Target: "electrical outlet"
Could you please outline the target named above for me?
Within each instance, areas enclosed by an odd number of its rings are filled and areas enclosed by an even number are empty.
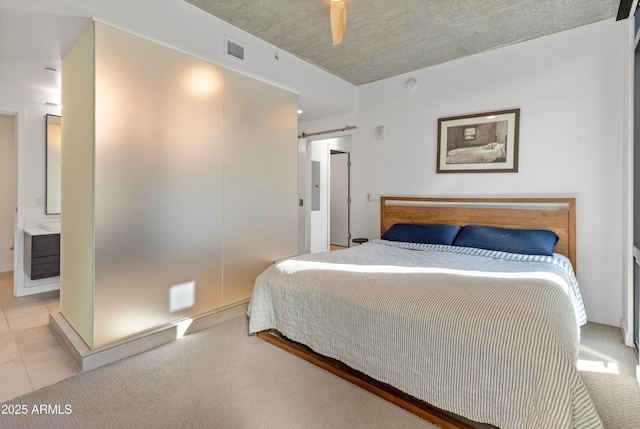
[[[43,198],[41,197],[36,197],[35,200],[36,207],[42,207],[43,205]]]

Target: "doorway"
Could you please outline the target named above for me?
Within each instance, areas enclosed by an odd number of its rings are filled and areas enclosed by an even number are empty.
[[[3,185],[3,190],[0,194],[0,272],[9,272],[14,270],[14,238],[16,227],[17,185],[17,178],[16,137],[16,116],[11,114],[0,114],[0,181]]]
[[[344,248],[349,247],[350,239],[349,219],[350,217],[350,153],[331,149],[329,165],[330,172],[329,177],[330,210],[329,217],[329,226],[330,248]]]
[[[634,158],[632,176],[633,174],[633,239],[634,251],[633,312],[633,340],[636,350],[640,350],[640,251],[640,148],[640,46],[636,45],[634,57],[634,116],[633,120],[634,128],[633,154]]]
[[[348,247],[350,240],[349,234],[350,176],[349,172],[350,168],[351,135],[338,137],[317,139],[303,138],[299,141],[299,176],[298,180],[299,192],[299,242],[298,253],[316,252],[330,250],[332,242],[340,243],[340,247]],[[333,205],[340,207],[339,214],[331,214]],[[332,198],[337,196],[343,201],[339,203],[332,203]],[[340,172],[333,173],[330,168],[337,165]],[[332,239],[332,229],[335,234],[339,234],[340,238]],[[331,218],[340,222],[332,225]],[[336,190],[331,189],[331,182],[336,186]],[[346,195],[345,199],[339,195]]]

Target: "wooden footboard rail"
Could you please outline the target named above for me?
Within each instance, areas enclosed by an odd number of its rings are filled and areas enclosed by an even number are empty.
[[[433,407],[428,404],[398,390],[387,384],[378,381],[349,367],[341,362],[316,353],[309,348],[284,337],[274,330],[258,332],[257,336],[262,339],[333,374],[338,376],[406,410],[443,429],[473,429],[472,427]]]

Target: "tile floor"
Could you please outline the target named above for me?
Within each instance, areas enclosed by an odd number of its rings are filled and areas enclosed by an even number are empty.
[[[0,403],[52,384],[76,374],[81,373],[69,354],[49,327],[49,313],[59,311],[59,291],[55,291],[18,298],[13,296],[13,272],[0,272]]]

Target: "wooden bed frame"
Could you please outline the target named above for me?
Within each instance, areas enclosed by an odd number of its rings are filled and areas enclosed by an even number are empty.
[[[521,229],[546,229],[557,233],[559,240],[554,251],[567,256],[576,270],[576,211],[575,198],[438,198],[383,196],[380,203],[381,235],[395,223],[430,224],[455,224],[463,226],[472,224]],[[473,429],[467,423],[428,404],[383,383],[377,381],[335,360],[316,353],[304,345],[291,341],[274,330],[258,332],[258,337],[363,388],[392,403],[399,406],[444,429]]]
[[[268,342],[327,371],[344,379],[394,404],[443,429],[473,429],[473,427],[454,417],[387,384],[378,381],[364,374],[353,369],[339,361],[319,354],[304,345],[295,342],[283,336],[275,330],[257,332],[258,338]]]
[[[559,238],[554,251],[567,257],[571,262],[575,272],[576,268],[576,211],[575,198],[437,198],[382,196],[380,205],[381,235],[396,223],[425,224],[453,224],[463,226],[472,224],[519,229],[546,229],[554,232]]]

